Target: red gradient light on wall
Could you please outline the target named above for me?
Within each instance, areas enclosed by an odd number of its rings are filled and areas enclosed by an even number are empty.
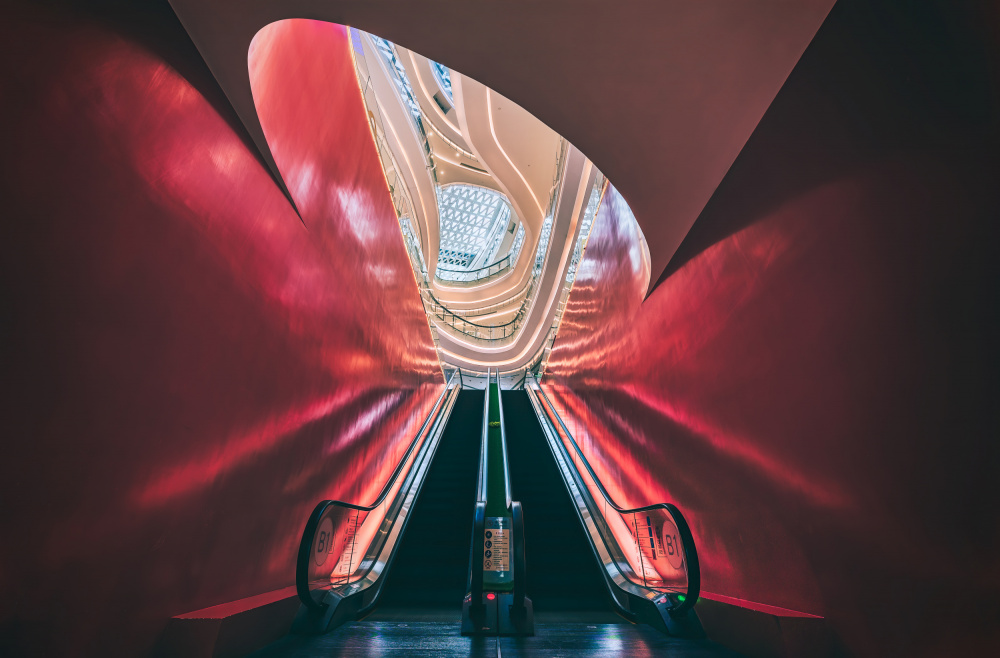
[[[3,176],[5,210],[19,221],[2,223],[4,310],[31,321],[6,325],[5,379],[19,384],[5,399],[8,441],[0,465],[2,499],[17,501],[0,554],[5,589],[23,594],[3,612],[0,625],[51,619],[51,610],[72,606],[77,611],[45,639],[29,632],[32,651],[52,654],[145,655],[170,616],[289,586],[302,525],[318,500],[329,498],[369,503],[392,472],[444,383],[361,101],[343,27],[297,21],[269,27],[250,63],[264,125],[302,216],[301,221],[256,156],[199,91],[162,59],[122,36],[83,22],[34,21],[18,14],[0,26],[0,41],[22,64],[0,72],[0,85],[18,100],[1,106],[0,122],[17,127],[6,144],[6,161],[18,164]],[[80,591],[87,591],[87,606],[77,605]]]

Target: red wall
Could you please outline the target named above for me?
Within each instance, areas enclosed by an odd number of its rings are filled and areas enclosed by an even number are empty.
[[[637,255],[638,238],[622,199],[612,190],[604,200],[552,354],[544,384],[563,408],[608,488],[627,505],[675,501],[690,521],[700,548],[705,590],[827,616],[851,654],[878,656],[996,655],[1000,650],[1000,557],[997,400],[997,221],[1000,211],[995,72],[984,53],[1000,53],[976,28],[976,17],[926,10],[902,17],[846,2],[836,8],[697,223],[657,289],[643,302],[646,274]]]
[[[301,221],[225,113],[190,48],[163,55],[161,37],[142,39],[142,31],[57,11],[36,14],[29,6],[0,23],[0,122],[3,126],[0,351],[3,427],[0,473],[0,654],[139,655],[148,650],[170,616],[290,585],[300,531],[312,506],[322,498],[372,500],[441,388],[441,375],[358,91],[342,27],[286,23],[265,33],[250,63],[265,128],[302,217]]]

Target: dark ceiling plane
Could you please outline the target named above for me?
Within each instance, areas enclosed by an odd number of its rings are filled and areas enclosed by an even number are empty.
[[[248,75],[247,52],[255,33],[267,24],[287,18],[306,18],[347,24],[391,40],[473,78],[518,103],[582,150],[622,193],[633,210],[646,237],[651,255],[650,291],[834,4],[834,0],[803,0],[795,2],[724,0],[708,3],[674,0],[601,1],[511,3],[500,0],[433,0],[417,3],[401,0],[169,0],[275,175],[280,176],[257,118]]]

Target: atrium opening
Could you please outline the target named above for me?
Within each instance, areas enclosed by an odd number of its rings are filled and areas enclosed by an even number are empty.
[[[0,27],[0,123],[4,128],[0,280],[0,361],[3,378],[0,478],[0,656],[629,656],[807,658],[1000,655],[998,351],[1000,172],[1000,50],[995,3],[879,0],[652,2],[277,0],[9,0]]]

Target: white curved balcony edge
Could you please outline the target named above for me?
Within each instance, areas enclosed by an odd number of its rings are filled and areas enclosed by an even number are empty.
[[[361,32],[362,45],[371,83],[378,100],[377,104],[386,133],[385,138],[395,160],[400,167],[399,173],[410,194],[416,216],[414,224],[419,232],[421,251],[431,277],[437,262],[439,247],[439,213],[435,184],[423,149],[422,138],[418,135],[408,108],[403,103],[385,61],[369,34]]]
[[[553,177],[558,161],[562,139],[548,127],[518,105],[473,80],[454,73],[452,83],[455,111],[465,140],[481,165],[488,170],[510,202],[526,233],[523,246],[510,274],[484,283],[480,286],[451,286],[435,280],[431,285],[434,293],[442,302],[454,304],[474,300],[492,304],[521,289],[529,277],[538,245],[540,230],[553,193]]]
[[[484,370],[487,366],[511,371],[522,368],[536,360],[543,348],[556,313],[557,303],[562,290],[591,187],[598,172],[581,152],[570,145],[567,152],[567,159],[552,228],[552,234],[537,288],[534,294],[528,314],[514,341],[506,345],[492,347],[480,341],[464,340],[457,336],[445,325],[431,321],[438,329],[440,354],[446,365],[473,370]]]

